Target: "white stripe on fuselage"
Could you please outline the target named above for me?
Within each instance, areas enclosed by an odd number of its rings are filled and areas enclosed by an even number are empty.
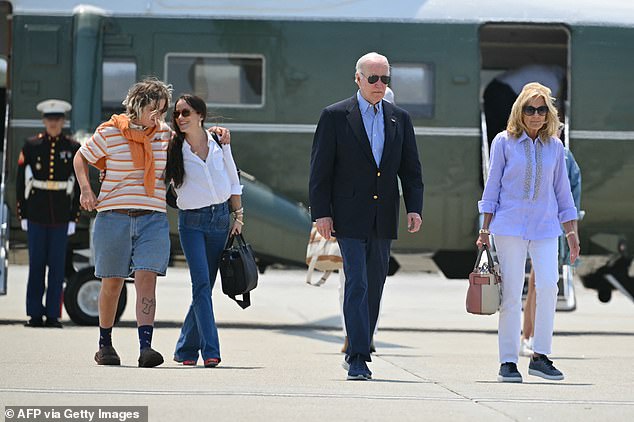
[[[233,123],[224,125],[229,129],[235,132],[281,133],[300,133],[313,134],[316,128],[315,124],[253,123]],[[481,132],[479,128],[414,126],[415,135],[424,136],[440,136],[463,137],[480,137]],[[570,139],[599,140],[634,140],[634,131],[600,131],[578,130],[570,130]],[[42,128],[43,126],[41,119],[12,119],[9,125],[15,128]],[[70,127],[70,123],[67,121],[64,127]]]

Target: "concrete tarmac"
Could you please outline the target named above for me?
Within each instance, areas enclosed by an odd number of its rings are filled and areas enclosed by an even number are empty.
[[[0,406],[140,406],[149,406],[149,421],[387,421],[634,421],[634,304],[616,292],[608,305],[599,302],[594,291],[586,290],[577,282],[577,311],[557,313],[552,359],[567,377],[561,382],[547,381],[527,374],[528,358],[521,357],[518,366],[524,378],[524,384],[497,383],[497,316],[473,316],[463,310],[467,280],[448,280],[438,274],[403,272],[387,279],[376,349],[371,366],[373,381],[345,381],[346,373],[341,367],[342,334],[338,306],[338,280],[335,274],[321,288],[304,284],[304,270],[269,270],[261,276],[258,288],[252,294],[252,306],[244,311],[222,293],[218,284],[213,294],[221,344],[222,362],[218,368],[184,367],[171,360],[181,323],[192,297],[186,268],[169,268],[167,277],[160,278],[157,290],[157,322],[152,345],[166,357],[166,363],[154,369],[137,368],[138,344],[133,305],[135,298],[133,285],[128,285],[128,306],[112,337],[123,362],[121,367],[99,367],[93,361],[98,339],[98,329],[74,325],[64,313],[64,329],[36,329],[24,327],[27,266],[12,265],[9,269],[8,296],[0,296]]]

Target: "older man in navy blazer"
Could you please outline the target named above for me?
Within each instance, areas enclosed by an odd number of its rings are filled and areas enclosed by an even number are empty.
[[[309,192],[312,218],[316,221],[318,231],[326,239],[336,235],[343,257],[345,277],[344,315],[349,342],[344,365],[348,370],[348,380],[366,380],[372,377],[366,362],[371,361],[370,352],[371,337],[378,317],[380,301],[388,268],[391,241],[397,237],[400,198],[398,183],[400,178],[407,215],[409,233],[418,232],[422,223],[423,184],[421,168],[411,119],[406,111],[383,100],[387,85],[390,81],[390,67],[387,58],[376,53],[368,53],[357,60],[355,78],[359,91],[352,97],[323,109],[315,134],[312,148]]]

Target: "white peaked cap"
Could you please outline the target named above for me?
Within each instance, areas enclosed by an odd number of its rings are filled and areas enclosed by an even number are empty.
[[[72,109],[71,104],[63,100],[55,99],[50,99],[41,102],[37,104],[36,109],[43,114],[44,118],[48,115],[66,115],[64,114]]]

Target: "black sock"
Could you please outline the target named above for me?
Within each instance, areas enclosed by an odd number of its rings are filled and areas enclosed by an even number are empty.
[[[138,333],[140,346],[140,350],[151,347],[152,338],[153,332],[153,326],[150,325],[138,326]]]
[[[100,325],[99,330],[100,328],[100,332],[99,347],[100,349],[106,346],[112,346],[112,327],[108,328],[102,328]]]

